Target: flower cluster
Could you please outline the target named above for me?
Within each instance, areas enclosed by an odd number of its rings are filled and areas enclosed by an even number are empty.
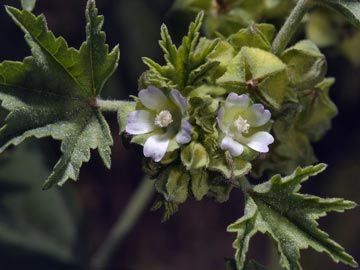
[[[254,104],[248,95],[244,94],[239,95],[233,92],[228,95],[225,100],[210,98],[215,104],[216,108],[214,117],[210,115],[210,121],[215,127],[215,132],[206,134],[202,127],[205,118],[198,118],[195,114],[194,104],[190,103],[178,90],[164,91],[153,86],[149,86],[139,92],[139,97],[136,110],[129,113],[126,128],[127,133],[133,135],[133,142],[143,144],[143,155],[156,163],[168,165],[168,161],[164,162],[164,158],[167,153],[176,153],[172,161],[181,160],[187,174],[192,175],[200,170],[219,171],[217,163],[220,155],[221,162],[225,164],[227,151],[235,159],[243,160],[242,166],[247,169],[248,162],[252,160],[257,153],[265,153],[269,151],[268,145],[274,142],[273,136],[268,132],[271,115],[270,111],[265,109],[262,104]],[[207,138],[216,136],[214,149],[210,150],[206,143]],[[251,151],[256,154],[250,156],[243,153]],[[230,174],[223,171],[223,177],[227,178]],[[245,174],[250,170],[244,169],[241,174]]]

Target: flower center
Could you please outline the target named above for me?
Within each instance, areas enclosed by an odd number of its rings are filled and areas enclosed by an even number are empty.
[[[244,119],[240,116],[235,120],[234,125],[239,132],[244,133],[248,133],[250,126],[247,121],[247,120]]]
[[[154,122],[156,126],[162,127],[166,127],[170,125],[173,121],[171,113],[167,110],[163,110],[155,117],[155,121]]]

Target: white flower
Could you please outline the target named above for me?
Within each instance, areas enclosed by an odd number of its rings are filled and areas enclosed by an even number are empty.
[[[257,131],[259,126],[260,127],[264,125],[271,119],[271,114],[269,110],[266,110],[262,104],[250,104],[250,99],[246,94],[238,95],[234,93],[230,93],[227,98],[224,106],[219,109],[217,120],[219,127],[225,136],[224,137],[221,142],[221,149],[229,151],[231,155],[235,157],[240,155],[243,153],[245,145],[258,152],[265,153],[269,151],[268,145],[274,142],[273,136],[267,132],[263,131]]]
[[[140,110],[136,110],[128,114],[128,122],[126,126],[126,132],[133,135],[145,134],[151,132],[155,134],[151,136],[145,141],[143,152],[145,157],[151,157],[154,161],[159,162],[164,156],[168,148],[171,139],[175,138],[176,141],[179,145],[189,143],[191,139],[191,133],[192,127],[186,118],[186,109],[187,105],[186,98],[182,96],[178,90],[171,90],[169,96],[166,96],[162,91],[155,87],[150,86],[146,89],[144,89],[139,92],[139,99],[146,109]]]

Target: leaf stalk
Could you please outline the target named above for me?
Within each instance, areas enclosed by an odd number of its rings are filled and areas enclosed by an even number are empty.
[[[282,27],[275,38],[272,45],[272,52],[277,55],[281,54],[284,50],[301,24],[301,21],[309,9],[313,4],[313,0],[298,0],[297,4],[292,11]]]
[[[125,239],[128,234],[134,226],[139,219],[144,210],[148,204],[153,195],[155,190],[153,181],[146,177],[144,177],[140,184],[135,193],[130,200],[123,213],[119,217],[117,221],[111,230],[108,236],[91,261],[91,265],[93,269],[105,269],[109,263],[113,255],[116,250]]]

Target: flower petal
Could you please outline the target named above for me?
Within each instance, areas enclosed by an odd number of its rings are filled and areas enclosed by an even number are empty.
[[[227,107],[231,107],[235,105],[238,106],[242,107],[246,107],[249,105],[250,101],[250,98],[245,94],[239,95],[235,94],[237,93],[231,92],[228,96],[226,100],[225,106]]]
[[[170,98],[173,102],[180,110],[183,115],[186,111],[187,103],[185,96],[184,98],[177,89],[172,89],[170,93]]]
[[[265,153],[269,151],[268,145],[274,142],[274,138],[273,137],[270,133],[262,131],[254,134],[251,137],[247,138],[248,142],[249,143],[246,143],[249,147],[258,152]]]
[[[191,136],[192,126],[187,120],[183,119],[182,118],[181,124],[181,128],[179,132],[177,133],[176,138],[176,142],[179,144],[185,144],[190,142],[191,140]]]
[[[252,127],[257,127],[261,126],[265,124],[270,120],[271,116],[271,114],[269,110],[266,110],[262,104],[254,104],[248,109],[246,117],[249,123]]]
[[[166,135],[168,134],[161,134],[159,135],[154,135],[148,138],[145,143],[144,145],[143,152],[145,157],[149,157],[153,159],[155,162],[159,162],[164,156],[166,152],[170,140],[169,136]]]
[[[237,156],[241,155],[244,149],[242,145],[231,138],[232,137],[227,136],[222,140],[221,145],[221,149],[224,150],[228,150],[232,156],[236,157]]]
[[[140,100],[144,106],[152,110],[157,110],[157,111],[168,108],[169,106],[169,100],[163,92],[159,89],[155,87],[151,86],[150,86],[146,89],[144,89],[139,92],[139,96]]]
[[[153,113],[143,110],[137,110],[130,112],[128,115],[128,122],[125,129],[127,133],[135,135],[149,133],[147,132],[153,131],[156,127],[154,123],[155,116]]]

